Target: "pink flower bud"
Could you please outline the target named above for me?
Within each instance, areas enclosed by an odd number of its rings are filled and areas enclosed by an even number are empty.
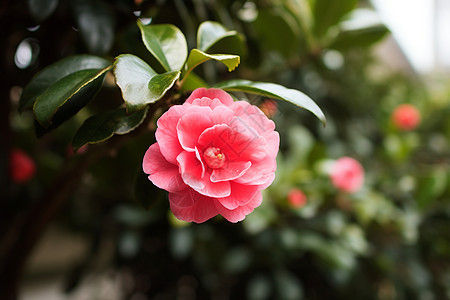
[[[392,120],[396,127],[402,130],[407,131],[412,130],[416,128],[420,122],[421,118],[420,113],[417,108],[412,105],[408,104],[401,104],[393,111],[392,116]]]
[[[10,169],[10,175],[13,182],[18,183],[24,183],[29,181],[34,175],[36,171],[36,166],[34,162],[30,156],[22,150],[18,149],[12,149],[10,155],[9,167]]]
[[[290,190],[288,194],[288,202],[291,207],[296,208],[300,208],[307,204],[307,197],[300,189],[294,188]]]
[[[360,163],[356,160],[350,157],[343,157],[335,161],[330,174],[332,184],[338,189],[347,192],[352,193],[358,191],[362,187],[364,180],[364,170]]]

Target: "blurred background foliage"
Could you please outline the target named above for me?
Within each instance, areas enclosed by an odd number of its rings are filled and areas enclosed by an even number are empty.
[[[92,274],[116,275],[115,294],[105,299],[450,299],[450,118],[450,91],[445,80],[430,82],[417,74],[393,71],[373,49],[389,35],[387,28],[378,21],[368,1],[346,0],[261,0],[255,1],[223,0],[161,1],[101,0],[87,1],[30,0],[25,1],[2,1],[0,9],[2,78],[1,82],[2,190],[1,222],[2,250],[6,247],[9,237],[20,234],[15,228],[36,204],[56,194],[62,199],[54,206],[58,216],[50,224],[70,236],[80,237],[85,250],[62,267],[50,264],[45,268],[28,268],[24,278],[30,281],[44,277],[64,279],[58,289],[69,297],[82,288]],[[60,59],[74,54],[89,53],[110,59],[122,53],[131,53],[151,60],[140,39],[136,18],[152,24],[174,23],[186,36],[190,49],[195,46],[196,28],[203,21],[212,20],[240,33],[214,47],[241,56],[241,64],[232,74],[216,62],[207,62],[195,71],[211,85],[221,80],[238,78],[277,83],[303,91],[317,102],[328,118],[325,129],[309,112],[304,112],[285,102],[271,102],[271,115],[282,138],[276,180],[264,193],[264,203],[241,223],[231,224],[218,217],[201,225],[179,222],[170,214],[166,192],[153,187],[141,170],[142,155],[154,139],[154,125],[145,133],[105,150],[101,144],[88,146],[74,154],[70,144],[76,129],[93,113],[117,106],[123,99],[108,73],[97,98],[66,124],[38,139],[33,129],[33,117],[30,112],[18,113],[18,101],[22,89],[40,69]],[[365,171],[365,183],[361,190],[352,194],[339,191],[329,181],[329,168],[334,159],[349,155],[361,163]],[[8,150],[14,147],[24,149],[37,165],[35,176],[26,183],[11,182],[8,175]],[[419,108],[422,121],[415,130],[403,131],[392,124],[391,114],[395,107],[406,102]],[[287,200],[291,189],[300,189],[307,196],[305,205],[294,206]],[[266,99],[254,96],[247,99],[255,105],[263,105]],[[71,252],[56,241],[53,248]],[[99,152],[86,160],[86,152]],[[1,260],[15,260],[3,253]],[[26,246],[34,250],[32,241]]]

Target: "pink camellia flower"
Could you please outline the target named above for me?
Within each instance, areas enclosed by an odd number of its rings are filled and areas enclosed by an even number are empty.
[[[402,104],[395,108],[392,114],[392,120],[396,127],[400,128],[399,129],[407,131],[415,129],[419,125],[421,118],[419,110],[415,106],[408,104]]]
[[[151,145],[144,155],[143,169],[155,185],[168,191],[171,210],[176,217],[181,220],[201,223],[219,214],[231,222],[241,221],[261,203],[262,199],[261,191],[270,185],[274,179],[276,167],[276,157],[279,147],[279,134],[274,130],[275,124],[270,120],[256,107],[244,101],[233,101],[232,97],[222,90],[199,88],[193,92],[183,105],[174,105],[158,119],[155,137],[157,142]]]
[[[28,154],[23,151],[19,149],[12,149],[10,153],[9,167],[11,180],[16,183],[24,183],[29,181],[35,174],[36,170],[36,166],[33,160]]]
[[[288,202],[291,207],[295,208],[299,208],[303,207],[306,203],[307,201],[307,197],[300,189],[294,188],[290,190],[288,194]]]
[[[332,183],[335,187],[343,191],[351,193],[358,191],[362,187],[364,180],[364,170],[360,163],[356,160],[350,157],[343,157],[337,160],[336,160],[332,167],[330,175]]]

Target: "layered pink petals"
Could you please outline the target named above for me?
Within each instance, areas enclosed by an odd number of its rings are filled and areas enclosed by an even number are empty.
[[[186,103],[192,103],[197,99],[208,98],[212,100],[216,99],[220,101],[223,105],[228,106],[232,105],[234,103],[233,99],[229,94],[224,91],[220,89],[216,89],[212,88],[211,89],[201,88],[197,88],[199,89],[194,90],[186,101]]]
[[[155,134],[156,139],[161,148],[165,149],[163,155],[167,160],[169,162],[175,164],[176,162],[176,158],[181,151],[183,150],[178,140],[177,135],[176,127],[172,124],[176,124],[181,117],[183,112],[180,106],[173,106],[164,114],[158,119],[157,123],[158,129]]]
[[[231,183],[231,189],[232,193],[227,197],[218,199],[219,201],[226,209],[233,210],[239,207],[247,205],[254,197],[259,191],[257,186],[248,186],[235,183]]]
[[[219,214],[231,222],[241,221],[262,202],[261,191],[272,183],[276,166],[275,160],[279,146],[279,134],[274,131],[275,125],[257,108],[244,101],[234,102],[231,96],[222,90],[201,88],[194,91],[183,105],[172,106],[159,120],[156,135],[157,142],[150,147],[144,156],[143,169],[154,184],[168,191],[171,210],[179,220],[201,223]]]
[[[209,117],[205,113],[203,109],[198,111],[186,114],[180,118],[176,127],[178,139],[180,143],[184,150],[190,151],[194,151],[195,148],[198,142],[198,139],[202,132],[213,125]],[[205,111],[208,112],[208,110]]]
[[[149,179],[157,186],[170,192],[176,192],[181,190],[185,188],[185,185],[181,177],[177,166],[169,163],[161,153],[158,143],[155,143],[149,147],[144,156],[143,163],[143,169],[145,173],[150,174]]]
[[[215,204],[215,200],[197,193],[188,188],[181,193],[169,193],[169,197],[170,205],[172,212],[178,219],[190,222],[202,223],[218,214],[218,211]]]
[[[227,181],[234,180],[242,176],[251,166],[251,162],[249,161],[247,162],[231,162],[224,168],[217,169],[213,171],[209,179],[213,182]]]
[[[221,204],[216,202],[216,207],[219,213],[229,221],[234,223],[237,222],[242,221],[249,213],[253,212],[254,208],[258,207],[261,204],[262,200],[262,194],[258,191],[253,197],[246,205],[237,207],[237,208],[231,210],[226,208],[222,205]]]

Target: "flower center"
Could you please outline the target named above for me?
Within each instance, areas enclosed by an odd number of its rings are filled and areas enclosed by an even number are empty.
[[[221,168],[224,165],[225,161],[225,156],[221,151],[219,148],[213,147],[209,147],[204,151],[203,156],[205,161],[208,166],[213,169]]]

